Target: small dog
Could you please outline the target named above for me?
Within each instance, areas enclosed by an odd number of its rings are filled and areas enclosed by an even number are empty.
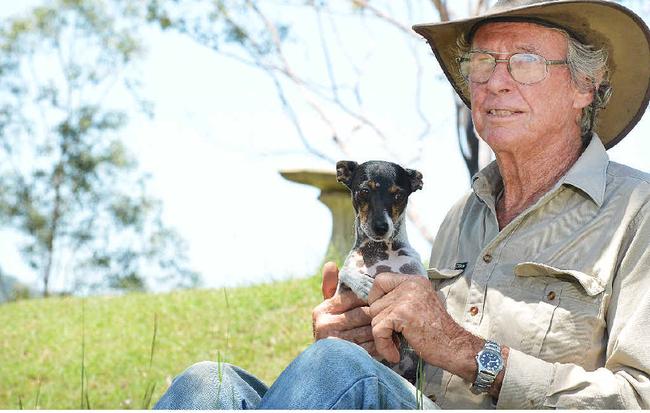
[[[409,244],[405,227],[405,212],[409,195],[422,187],[422,174],[416,170],[406,169],[394,163],[382,161],[369,161],[359,165],[353,161],[340,161],[336,163],[338,181],[346,185],[351,192],[355,215],[355,223],[356,235],[354,245],[339,272],[339,281],[337,292],[347,289],[352,290],[357,296],[366,301],[376,275],[383,272],[389,272],[427,276],[425,270],[418,254]],[[401,361],[396,365],[389,366],[414,384],[418,357],[399,334]]]

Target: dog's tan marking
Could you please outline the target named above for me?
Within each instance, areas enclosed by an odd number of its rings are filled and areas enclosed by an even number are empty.
[[[403,210],[403,207],[399,205],[393,205],[391,208],[391,218],[395,224],[396,221],[397,222]]]
[[[369,205],[366,203],[359,205],[359,218],[361,223],[363,223],[367,222],[368,215],[369,211]]]
[[[381,185],[377,182],[373,180],[368,180],[367,183],[368,187],[373,190],[377,190],[380,186]]]
[[[388,190],[389,193],[394,194],[400,191],[400,187],[396,185],[393,184]]]

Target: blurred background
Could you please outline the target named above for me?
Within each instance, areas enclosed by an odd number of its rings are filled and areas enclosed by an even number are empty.
[[[25,0],[18,2],[0,2],[0,273],[0,302],[28,296],[105,294],[136,290],[157,292],[190,287],[231,287],[315,275],[326,256],[338,258],[328,247],[332,229],[332,213],[319,199],[320,189],[284,178],[280,172],[333,172],[336,160],[390,160],[423,172],[425,188],[409,198],[409,234],[413,245],[426,261],[431,241],[448,208],[469,189],[470,175],[490,160],[490,153],[477,142],[466,112],[449,86],[426,43],[409,29],[412,24],[470,16],[490,6],[489,0],[328,1],[255,0]],[[650,119],[646,115],[625,140],[609,151],[611,159],[647,172],[650,168]],[[620,1],[649,21],[650,5],[646,0]]]

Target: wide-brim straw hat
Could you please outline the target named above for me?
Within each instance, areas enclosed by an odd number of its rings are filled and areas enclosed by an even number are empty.
[[[479,23],[489,20],[528,19],[541,21],[564,29],[583,43],[606,49],[609,55],[608,65],[612,95],[607,107],[600,111],[595,131],[608,149],[622,140],[643,116],[650,97],[650,31],[642,19],[632,11],[614,2],[602,0],[500,0],[484,14],[471,18],[445,22],[413,25],[413,29],[427,40],[448,79],[464,103],[471,108],[469,91],[460,73],[457,58],[457,40],[461,34],[467,34]]]

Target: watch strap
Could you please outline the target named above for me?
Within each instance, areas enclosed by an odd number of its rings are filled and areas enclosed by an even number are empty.
[[[481,369],[481,365],[478,359],[484,351],[490,351],[496,353],[501,357],[501,348],[499,344],[493,341],[486,341],[486,342],[483,348],[476,357],[478,368],[476,379],[472,386],[472,390],[476,393],[486,393],[495,381],[496,377],[503,367],[503,360],[501,363],[501,367],[494,373],[490,371]]]

